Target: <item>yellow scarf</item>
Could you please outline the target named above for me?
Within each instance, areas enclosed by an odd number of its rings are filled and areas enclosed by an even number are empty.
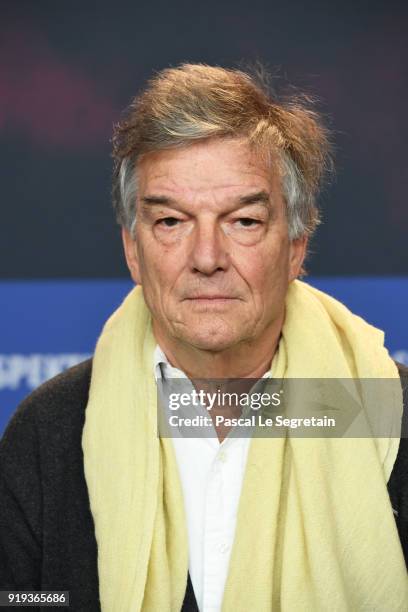
[[[239,506],[236,533],[222,607],[224,612],[289,612],[404,611],[408,609],[408,586],[407,573],[386,486],[398,450],[402,403],[401,393],[389,406],[396,426],[389,438],[300,439],[295,437],[252,440]],[[171,440],[157,438],[157,412],[153,360],[155,342],[151,328],[151,319],[140,287],[133,289],[105,326],[96,348],[82,443],[86,479],[97,540],[100,599],[103,612],[177,612],[181,609],[186,587],[188,564],[188,546],[182,494]],[[286,303],[286,316],[278,353],[271,372],[275,376],[293,378],[344,378],[355,377],[398,378],[397,369],[383,346],[383,334],[360,319],[335,300],[297,280],[290,285]]]

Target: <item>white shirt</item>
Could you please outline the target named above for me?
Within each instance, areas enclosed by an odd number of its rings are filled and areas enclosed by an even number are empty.
[[[226,437],[221,444],[217,437],[188,438],[184,437],[172,437],[184,498],[189,547],[189,571],[195,595],[200,612],[218,612],[221,608],[236,524],[238,507],[249,447],[250,438]],[[172,367],[158,345],[154,354],[155,379],[188,378],[181,370]]]

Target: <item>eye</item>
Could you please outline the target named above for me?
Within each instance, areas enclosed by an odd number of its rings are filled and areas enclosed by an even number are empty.
[[[156,222],[159,225],[161,225],[168,228],[173,227],[179,223],[181,221],[180,220],[174,217],[167,217],[162,219],[161,219]]]
[[[238,223],[243,227],[253,227],[257,225],[260,225],[262,222],[257,219],[249,218],[250,217],[245,217],[237,220],[237,224]]]

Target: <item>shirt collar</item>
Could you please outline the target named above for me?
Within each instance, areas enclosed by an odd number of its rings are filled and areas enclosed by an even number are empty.
[[[165,354],[159,345],[157,343],[154,353],[153,357],[155,378],[157,380],[162,378],[162,379],[166,380],[174,378],[187,378],[186,374],[181,370],[172,366],[169,362]],[[271,378],[270,370],[268,370],[261,378]]]
[[[154,369],[155,376],[156,380],[161,379],[165,380],[177,378],[187,378],[186,374],[181,370],[172,366],[169,362],[165,354],[159,345],[157,344],[153,355]]]

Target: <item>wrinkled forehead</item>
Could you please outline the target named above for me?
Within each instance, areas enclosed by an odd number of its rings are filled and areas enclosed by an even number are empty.
[[[276,195],[280,190],[280,170],[277,155],[264,155],[260,150],[254,149],[245,139],[227,139],[223,138],[196,142],[191,145],[147,153],[138,161],[137,172],[139,197],[152,194],[166,194],[172,197],[181,196],[185,198],[218,194],[220,198],[236,197],[246,191],[265,191]]]

